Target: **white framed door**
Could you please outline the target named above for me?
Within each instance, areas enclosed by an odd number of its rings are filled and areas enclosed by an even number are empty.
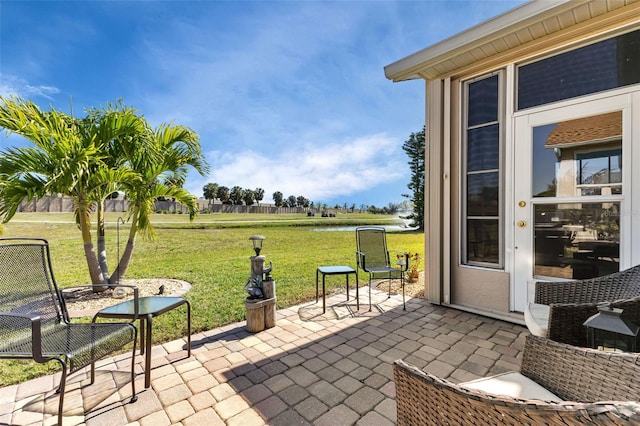
[[[555,280],[578,279],[600,276],[623,268],[631,262],[632,232],[631,226],[632,164],[640,166],[633,158],[639,156],[632,148],[632,94],[605,96],[601,94],[583,101],[516,116],[514,121],[513,172],[513,204],[512,251],[511,298],[512,310],[522,312],[533,299],[533,283],[537,280]]]

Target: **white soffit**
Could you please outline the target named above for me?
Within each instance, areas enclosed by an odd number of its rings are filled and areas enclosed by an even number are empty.
[[[422,78],[428,80],[449,74],[456,70],[498,54],[571,27],[625,6],[639,0],[533,0],[514,9],[388,65],[384,69],[387,78],[395,82]]]

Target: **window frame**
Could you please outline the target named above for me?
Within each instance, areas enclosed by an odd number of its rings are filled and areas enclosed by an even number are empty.
[[[575,152],[574,157],[576,172],[576,189],[581,191],[581,194],[574,194],[577,196],[582,195],[582,190],[587,189],[594,189],[611,188],[613,191],[616,187],[620,192],[612,192],[612,194],[621,194],[622,188],[622,171],[620,165],[620,180],[615,182],[611,180],[612,172],[612,158],[617,155],[620,156],[620,161],[622,161],[622,147],[619,148],[599,149],[579,151]],[[608,182],[604,183],[583,183],[582,162],[590,158],[579,158],[582,156],[597,154],[598,153],[606,153],[610,154],[606,156],[590,157],[593,158],[606,158],[608,163],[607,172],[607,176]]]
[[[461,88],[462,121],[461,126],[461,158],[460,177],[461,183],[460,204],[461,208],[460,223],[460,265],[492,269],[505,269],[505,232],[504,228],[505,212],[504,206],[505,200],[505,184],[504,180],[505,168],[504,164],[505,146],[505,138],[504,133],[506,100],[505,96],[506,84],[506,69],[500,69],[460,82]],[[480,128],[492,126],[498,124],[498,149],[499,155],[498,168],[493,168],[468,170],[468,146],[469,140],[468,135],[470,131]],[[468,185],[468,176],[473,175],[498,172],[498,208],[497,215],[493,216],[480,215],[482,216],[468,215],[469,198]],[[469,85],[496,76],[498,77],[497,90],[497,109],[496,120],[469,126]],[[493,220],[497,221],[498,259],[497,263],[469,259],[469,220]]]

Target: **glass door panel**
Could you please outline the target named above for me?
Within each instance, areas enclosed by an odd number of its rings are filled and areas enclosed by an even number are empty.
[[[622,195],[622,111],[616,111],[533,127],[533,140],[532,191],[534,207],[534,246],[533,255],[534,277],[582,279],[605,275],[619,270],[620,218],[620,203],[613,200],[604,203],[592,201],[599,196]],[[577,198],[588,197],[589,203],[547,203],[546,198]]]
[[[609,203],[574,203],[534,204],[534,277],[541,278],[585,279],[605,275],[619,270],[620,254],[620,203],[613,202]]]

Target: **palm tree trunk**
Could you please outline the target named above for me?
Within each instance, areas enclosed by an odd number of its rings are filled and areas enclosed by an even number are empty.
[[[97,259],[91,236],[90,227],[90,219],[88,210],[86,205],[78,205],[78,211],[82,236],[83,238],[85,256],[87,263],[92,284],[97,285],[101,285],[105,284],[104,278],[101,272],[100,266]],[[107,289],[105,285],[104,288],[100,287],[94,287],[95,292],[103,291]]]
[[[118,259],[118,264],[113,274],[110,279],[110,283],[114,283],[118,282],[124,277],[130,263],[135,246],[135,241],[137,230],[137,222],[139,214],[139,207],[135,207],[131,219],[131,225],[127,242],[125,249],[120,259]]]
[[[110,277],[107,259],[106,246],[105,236],[104,217],[104,203],[99,201],[97,209],[97,229],[98,234],[97,238],[98,252],[97,257],[102,276],[105,283],[110,283]]]
[[[135,237],[128,239],[128,240],[121,258],[116,269],[111,277],[112,284],[116,278],[118,280],[125,275],[131,260],[135,246]]]

